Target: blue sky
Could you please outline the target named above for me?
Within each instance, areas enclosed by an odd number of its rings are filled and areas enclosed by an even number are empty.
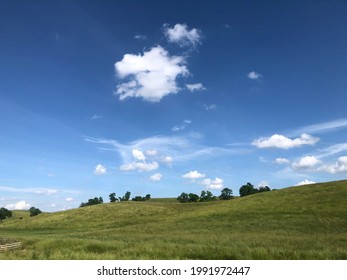
[[[108,195],[114,191],[119,197],[129,190],[133,196],[150,194],[154,197],[177,197],[182,191],[198,193],[207,189],[218,195],[223,187],[230,187],[236,196],[241,185],[250,182],[256,186],[266,185],[276,189],[299,184],[345,179],[347,175],[347,20],[347,4],[343,1],[198,1],[115,1],[0,1],[0,206],[12,209],[26,209],[32,205],[48,212],[78,207],[81,202],[95,196],[108,200]]]

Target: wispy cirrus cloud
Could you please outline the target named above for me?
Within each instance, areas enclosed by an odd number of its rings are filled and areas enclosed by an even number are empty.
[[[245,149],[236,148],[214,147],[208,147],[199,143],[199,137],[193,133],[185,136],[156,136],[140,139],[123,144],[111,139],[85,138],[85,141],[97,144],[102,145],[99,149],[116,152],[120,155],[121,161],[120,169],[124,171],[136,170],[149,171],[159,168],[162,163],[170,166],[173,162],[183,162],[207,156],[210,157],[215,157],[235,154],[246,153]]]
[[[49,195],[58,193],[58,191],[57,189],[47,188],[19,188],[4,186],[0,186],[0,191],[10,192],[19,193],[30,193],[40,195]]]
[[[328,157],[333,155],[338,154],[342,152],[347,151],[347,143],[340,143],[329,146],[323,149],[318,150],[318,152],[316,152],[316,156],[319,158],[323,158]]]
[[[204,107],[206,111],[211,111],[216,110],[218,106],[215,104],[209,104],[211,105],[204,104]]]
[[[298,135],[304,133],[326,133],[330,131],[345,128],[347,127],[347,119],[339,119],[331,121],[315,124],[302,127],[298,129],[294,130],[289,134],[293,135]]]
[[[142,172],[149,172],[155,170],[159,168],[159,164],[157,162],[153,161],[151,162],[133,162],[126,164],[124,164],[120,166],[120,170],[125,171],[131,171],[136,170]]]
[[[192,92],[197,91],[206,90],[206,89],[203,85],[202,83],[196,83],[194,84],[186,84],[187,89]]]
[[[172,128],[172,131],[176,132],[182,130],[183,130],[193,121],[189,120],[184,120],[182,124],[181,125],[177,125]]]
[[[102,118],[102,115],[94,114],[90,119],[91,121],[96,120]]]

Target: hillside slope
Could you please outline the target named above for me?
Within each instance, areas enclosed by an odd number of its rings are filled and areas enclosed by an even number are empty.
[[[339,181],[290,188],[257,194],[227,201],[181,204],[170,200],[159,202],[132,202],[110,203],[53,213],[45,213],[35,217],[24,216],[23,212],[15,213],[13,218],[4,221],[0,226],[0,237],[22,241],[25,249],[11,252],[0,253],[0,259],[166,259],[347,259],[347,181]]]

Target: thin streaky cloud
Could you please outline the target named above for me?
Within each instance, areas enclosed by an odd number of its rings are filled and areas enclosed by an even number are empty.
[[[94,114],[90,119],[90,120],[94,120],[102,118],[102,116],[100,115]]]
[[[316,156],[318,158],[322,158],[330,156],[336,154],[346,151],[347,151],[347,143],[340,143],[328,147],[324,149],[320,150]]]
[[[315,124],[303,127],[293,131],[290,134],[290,136],[295,135],[299,135],[303,133],[324,133],[328,132],[332,130],[339,129],[347,127],[347,119],[338,119],[332,121]]]
[[[19,193],[24,193],[41,194],[46,194],[48,195],[57,193],[58,191],[57,189],[45,188],[18,188],[6,186],[0,186],[0,191],[12,192]]]

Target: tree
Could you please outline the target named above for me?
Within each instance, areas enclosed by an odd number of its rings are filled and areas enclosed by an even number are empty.
[[[198,202],[200,197],[196,194],[192,193],[189,193],[188,198],[189,196],[189,202]]]
[[[200,197],[199,201],[202,202],[213,201],[217,199],[216,196],[215,196],[209,191],[202,191]]]
[[[84,203],[83,201],[80,205],[80,207],[90,206],[93,205],[102,204],[103,202],[103,201],[102,197],[96,198],[98,197],[95,197],[87,200],[89,201]]]
[[[189,195],[187,193],[183,192],[182,192],[180,196],[177,197],[177,199],[180,203],[184,203],[189,202]]]
[[[271,189],[267,186],[263,187],[259,187],[258,192],[262,192],[271,191]]]
[[[258,192],[258,189],[255,189],[253,185],[252,184],[248,182],[247,184],[242,186],[239,190],[240,195],[241,197],[253,194]]]
[[[116,193],[111,193],[109,196],[111,204],[113,202],[119,201],[118,200],[117,196],[116,198]]]
[[[131,192],[127,191],[123,197],[119,197],[119,200],[122,201],[129,201],[130,200]]]
[[[221,192],[221,195],[219,197],[220,200],[229,200],[233,198],[233,192],[232,190],[228,188],[224,188]]]
[[[29,209],[30,215],[30,217],[36,216],[42,213],[42,211],[38,208],[32,207]]]
[[[146,194],[145,198],[146,200],[150,200],[151,199],[151,195],[150,194]]]
[[[11,211],[7,209],[2,207],[0,210],[0,222],[5,219],[8,218],[12,217],[12,213]]]
[[[144,201],[147,199],[144,197],[138,196],[134,196],[136,197],[132,198],[132,201]]]

